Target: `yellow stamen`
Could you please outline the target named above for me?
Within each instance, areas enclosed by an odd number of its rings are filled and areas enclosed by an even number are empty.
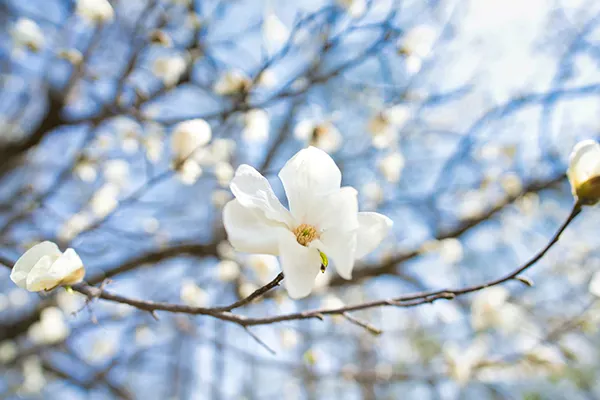
[[[296,237],[299,244],[306,246],[314,240],[319,238],[319,235],[317,231],[313,226],[306,224],[300,224],[293,232]]]

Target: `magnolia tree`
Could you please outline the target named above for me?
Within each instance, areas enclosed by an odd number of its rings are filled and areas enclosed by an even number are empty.
[[[0,343],[0,398],[296,399],[351,398],[378,399],[574,399],[599,397],[600,281],[597,228],[600,215],[593,207],[600,199],[600,146],[596,141],[600,85],[598,48],[600,4],[594,1],[439,0],[435,1],[369,0],[247,1],[205,0],[7,0],[0,4]]]

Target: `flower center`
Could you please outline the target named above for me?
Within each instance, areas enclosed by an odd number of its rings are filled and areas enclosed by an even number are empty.
[[[317,231],[313,226],[306,224],[300,224],[293,232],[297,238],[297,242],[302,245],[305,246],[314,240],[319,238],[319,235]]]

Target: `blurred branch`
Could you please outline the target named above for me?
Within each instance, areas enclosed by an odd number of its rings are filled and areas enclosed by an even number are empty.
[[[438,290],[402,296],[395,298],[366,302],[355,305],[330,309],[319,309],[271,317],[253,318],[234,314],[229,311],[241,303],[237,302],[230,306],[213,308],[197,307],[161,302],[157,302],[134,299],[108,292],[102,287],[95,287],[84,284],[73,285],[73,289],[92,300],[97,298],[119,303],[126,304],[151,313],[158,311],[196,315],[205,315],[235,323],[244,327],[269,324],[286,321],[310,319],[321,319],[326,315],[343,315],[348,312],[386,306],[405,307],[412,307],[444,299],[451,300],[458,296],[474,292],[513,280],[521,281],[519,275],[539,261],[558,240],[564,231],[581,211],[580,203],[576,203],[568,217],[553,236],[546,246],[527,262],[510,273],[500,278],[478,285],[457,289]],[[272,288],[276,287],[280,280],[280,275],[271,282],[241,301],[245,304],[265,293]]]

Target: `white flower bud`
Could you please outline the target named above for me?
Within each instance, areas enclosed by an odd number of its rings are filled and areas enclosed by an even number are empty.
[[[32,292],[44,290],[50,290],[59,285],[71,285],[82,281],[85,273],[83,263],[77,254],[73,249],[68,249],[63,253],[59,250],[57,245],[49,241],[45,241],[34,246],[26,252],[18,259],[11,272],[11,280],[18,286]]]

